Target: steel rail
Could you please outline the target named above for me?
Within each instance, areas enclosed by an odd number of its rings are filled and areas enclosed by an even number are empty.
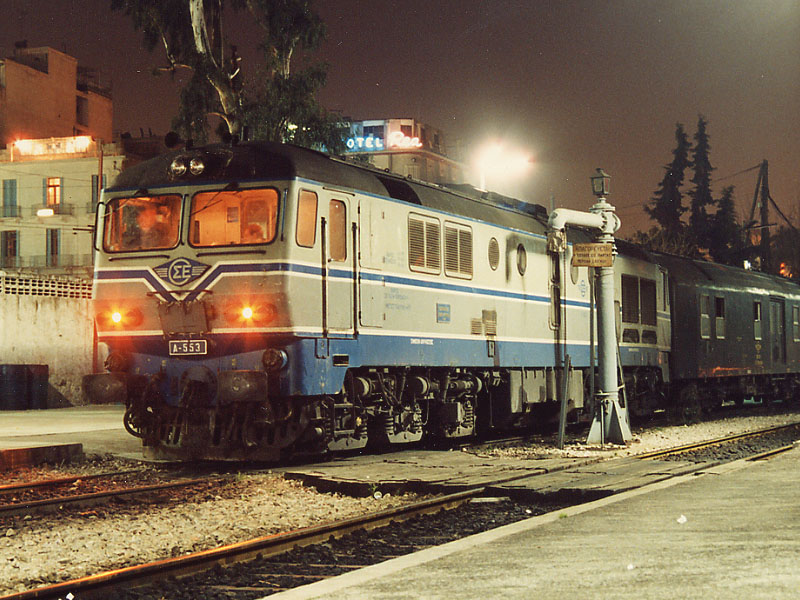
[[[212,479],[195,479],[114,490],[81,494],[70,496],[59,496],[47,499],[24,501],[10,504],[0,505],[0,517],[4,517],[33,512],[45,512],[49,509],[54,510],[59,509],[65,505],[85,506],[94,505],[118,497],[136,495],[168,490],[176,488],[187,487],[204,483],[216,483],[226,478]]]
[[[38,599],[49,600],[64,599],[68,593],[82,600],[113,597],[113,590],[122,586],[141,585],[173,576],[186,575],[206,570],[217,565],[225,565],[257,558],[264,558],[283,553],[293,548],[315,544],[356,531],[373,529],[397,521],[456,507],[480,495],[485,488],[478,488],[431,499],[354,518],[248,540],[182,556],[114,570],[73,580],[8,595],[0,596],[0,600],[29,600]]]
[[[716,445],[720,445],[729,442],[752,437],[756,437],[800,426],[800,422],[795,422],[789,424],[771,427],[712,439],[655,451],[635,455],[635,459],[648,460],[674,454],[679,454]]]
[[[64,485],[80,481],[84,481],[102,478],[106,477],[109,478],[126,475],[142,473],[142,471],[136,470],[121,471],[81,475],[50,479],[45,479],[28,482],[21,482],[10,484],[0,486],[0,495],[12,493],[44,487],[55,487],[59,485]]]

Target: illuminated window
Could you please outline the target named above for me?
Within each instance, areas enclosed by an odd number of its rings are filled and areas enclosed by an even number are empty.
[[[179,232],[181,197],[177,195],[124,198],[113,198],[107,205],[104,218],[104,248],[111,252],[122,252],[171,248],[177,245]]]
[[[45,181],[45,202],[47,207],[56,208],[61,205],[62,185],[62,179],[57,177],[52,178],[47,178]]]
[[[347,256],[347,229],[346,206],[344,202],[339,200],[331,200],[329,204],[329,256],[331,260],[341,262],[346,260]]]
[[[313,247],[315,242],[317,211],[317,193],[306,190],[301,190],[298,200],[296,235],[296,241],[299,246],[308,247]]]
[[[274,189],[246,189],[233,191],[214,191],[197,193],[192,199],[190,225],[190,245],[203,247],[262,244],[273,241],[277,231],[278,192]]]

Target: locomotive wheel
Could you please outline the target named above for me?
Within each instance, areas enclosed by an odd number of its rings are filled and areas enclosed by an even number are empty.
[[[681,389],[678,393],[672,408],[671,415],[671,420],[678,423],[688,424],[700,422],[703,412],[696,385],[691,384]]]

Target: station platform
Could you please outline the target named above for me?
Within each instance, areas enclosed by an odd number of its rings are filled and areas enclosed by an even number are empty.
[[[141,441],[126,432],[123,425],[124,405],[95,405],[89,406],[40,410],[0,411],[0,471],[30,466],[44,462],[66,462],[79,459],[88,454],[112,454],[119,457],[142,459]]]
[[[796,569],[800,546],[800,452],[798,448],[763,461],[739,461],[672,478],[598,500],[543,515],[306,586],[271,595],[269,599],[296,600],[317,598],[356,599],[388,599],[584,598],[629,598],[633,599],[716,598],[782,599],[800,597],[800,570]]]

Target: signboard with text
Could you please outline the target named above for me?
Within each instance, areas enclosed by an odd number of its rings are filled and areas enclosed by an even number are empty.
[[[572,266],[579,267],[583,266],[590,267],[612,267],[613,261],[612,244],[606,243],[577,243],[573,245]]]

